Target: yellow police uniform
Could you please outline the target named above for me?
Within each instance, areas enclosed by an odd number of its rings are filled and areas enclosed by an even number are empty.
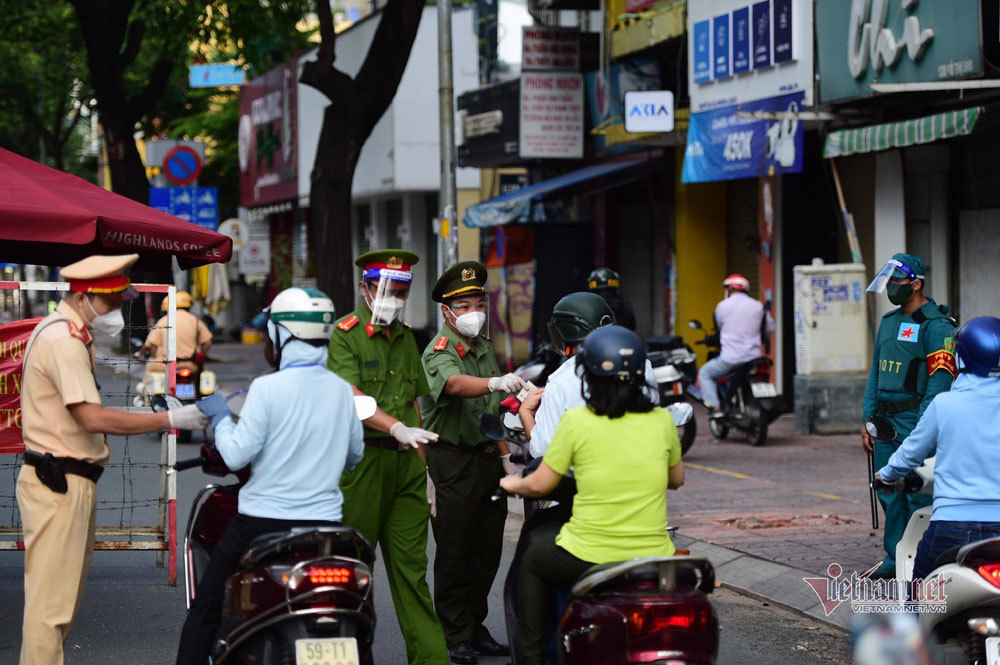
[[[78,609],[92,554],[96,520],[96,482],[73,472],[66,473],[66,493],[56,492],[41,481],[35,467],[25,464],[18,475],[16,495],[23,525],[25,549],[25,604],[20,665],[57,665],[63,663],[63,647]],[[105,435],[88,433],[78,424],[68,407],[77,403],[101,403],[93,372],[94,356],[92,339],[82,317],[65,301],[38,324],[28,343],[24,367],[21,399],[24,441],[27,451],[91,464],[98,468],[110,457]],[[125,272],[139,257],[134,255],[108,257],[94,256],[62,269],[62,276],[71,282],[71,290],[93,293],[118,294],[130,287]]]

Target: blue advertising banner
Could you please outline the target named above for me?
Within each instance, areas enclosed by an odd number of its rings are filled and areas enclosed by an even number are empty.
[[[735,10],[732,14],[732,52],[733,74],[739,74],[749,71],[751,66],[750,39],[750,7]]]
[[[694,53],[693,64],[694,79],[696,83],[702,83],[712,81],[711,36],[711,21],[705,20],[693,24],[693,35]]]
[[[801,172],[803,167],[803,128],[801,123],[792,119],[776,120],[758,120],[739,116],[738,111],[797,111],[803,107],[804,92],[792,94],[690,115],[687,144],[682,172],[682,183],[710,182],[766,175]]]
[[[213,231],[218,229],[218,195],[216,187],[170,187],[168,188],[150,188],[149,206]]]
[[[245,84],[245,71],[241,65],[231,64],[194,64],[189,66],[189,86],[193,88],[228,86],[238,86]]]
[[[717,80],[731,76],[730,61],[730,15],[729,13],[713,18],[713,29],[714,39],[713,44],[714,78]]]
[[[773,50],[775,63],[787,62],[793,60],[793,35],[792,0],[773,0],[773,23],[774,43]]]
[[[753,63],[753,68],[758,69],[768,67],[772,65],[771,40],[771,25],[770,4],[769,0],[764,0],[753,5],[752,10],[753,29],[752,33]]]

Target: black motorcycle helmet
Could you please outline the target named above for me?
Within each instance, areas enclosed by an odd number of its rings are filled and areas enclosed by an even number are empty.
[[[615,324],[615,315],[605,300],[597,294],[588,292],[576,292],[568,295],[559,300],[554,307],[548,326],[551,340],[560,352],[568,355],[567,348],[578,344],[586,338],[589,333],[600,327]]]
[[[592,291],[604,289],[617,289],[620,285],[620,275],[615,271],[606,267],[599,267],[592,271],[588,277],[588,289]]]
[[[578,353],[577,364],[578,371],[582,370],[588,375],[598,377],[616,377],[623,381],[631,381],[645,375],[646,353],[644,344],[637,334],[621,326],[612,325],[600,328],[588,335],[581,345]]]

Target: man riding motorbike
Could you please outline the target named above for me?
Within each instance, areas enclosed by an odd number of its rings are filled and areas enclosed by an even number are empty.
[[[506,476],[500,484],[508,493],[534,499],[550,493],[572,466],[578,487],[570,519],[555,539],[537,540],[525,552],[519,587],[523,601],[518,626],[522,640],[523,664],[542,665],[553,626],[546,625],[554,600],[554,586],[571,583],[593,565],[647,556],[670,556],[676,551],[667,532],[666,490],[681,487],[684,477],[679,439],[671,415],[649,401],[644,374],[646,355],[642,339],[621,326],[605,326],[594,331],[584,340],[573,364],[584,380],[581,389],[587,405],[566,411],[538,469],[526,477]]]
[[[217,393],[199,403],[199,407],[213,419],[218,450],[229,469],[238,470],[252,463],[250,479],[239,491],[239,512],[226,528],[198,585],[182,631],[177,665],[203,665],[209,654],[220,619],[226,579],[231,576],[250,542],[260,534],[285,531],[295,526],[318,525],[335,526],[341,523],[343,498],[339,485],[341,472],[358,464],[363,456],[362,426],[356,415],[351,386],[325,367],[327,347],[335,319],[333,303],[322,293],[314,289],[290,288],[279,293],[269,307],[264,356],[276,372],[253,380],[236,425],[223,398]]]
[[[606,301],[614,313],[616,323],[622,326],[634,331],[636,327],[635,315],[629,303],[620,293],[620,277],[618,272],[606,267],[599,267],[592,271],[588,277],[588,290],[600,296]]]
[[[719,356],[706,362],[699,371],[699,380],[704,403],[711,410],[709,418],[723,417],[716,381],[738,367],[760,356],[762,332],[769,335],[775,331],[774,319],[761,303],[749,295],[750,283],[743,275],[732,274],[723,281],[726,297],[716,305],[714,316],[721,343],[721,352]]]
[[[930,402],[914,429],[877,473],[877,477],[888,483],[901,479],[935,453],[933,511],[928,527],[918,545],[914,563],[913,580],[923,578],[935,568],[935,560],[945,550],[987,538],[1000,537],[1000,478],[996,472],[1000,465],[1000,449],[995,440],[1000,427],[1000,319],[990,316],[973,318],[960,328],[953,342],[945,343],[956,350],[958,375],[949,391],[940,393]]]
[[[199,369],[193,358],[199,353],[207,353],[212,343],[212,336],[205,323],[189,311],[193,304],[191,295],[185,291],[178,291],[176,295],[176,345],[177,369],[189,369],[193,371]],[[139,350],[139,354],[148,354],[150,358],[147,364],[146,373],[157,372],[165,372],[166,342],[168,300],[164,298],[161,305],[161,310],[164,314],[150,331],[143,345]]]
[[[545,388],[534,391],[527,396],[518,411],[526,435],[530,436],[529,451],[533,457],[542,457],[555,433],[561,417],[569,409],[585,404],[581,393],[582,379],[575,371],[575,362],[564,362],[557,370],[550,375]],[[578,292],[569,294],[558,301],[554,307],[548,326],[551,339],[556,348],[568,358],[572,359],[581,343],[588,334],[599,327],[615,324],[614,314],[604,299],[594,293]],[[656,405],[659,400],[658,388],[651,364],[647,360],[644,365],[644,375],[647,386],[646,397]]]

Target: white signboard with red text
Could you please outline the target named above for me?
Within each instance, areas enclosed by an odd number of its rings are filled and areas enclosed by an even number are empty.
[[[570,28],[532,25],[522,27],[522,71],[535,70],[557,70],[580,71],[580,31],[576,28]]]
[[[562,72],[534,72],[522,74],[520,80],[520,125],[519,150],[521,158],[582,159],[584,152],[584,92],[583,77],[580,73]]]

